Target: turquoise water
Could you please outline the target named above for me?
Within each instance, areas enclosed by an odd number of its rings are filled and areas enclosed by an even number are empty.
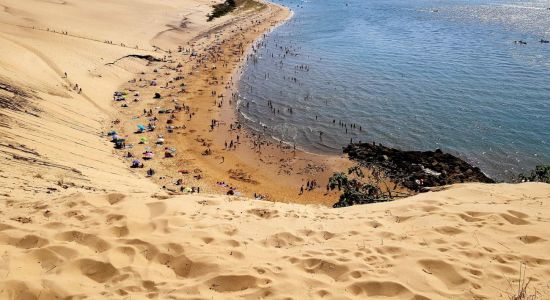
[[[550,163],[550,44],[539,43],[540,38],[550,39],[550,1],[492,1],[354,0],[341,1],[317,0],[304,1],[276,0],[296,13],[291,20],[267,35],[255,55],[255,59],[250,59],[241,80],[239,109],[248,126],[260,130],[263,125],[268,134],[309,151],[321,153],[338,153],[350,140],[373,141],[403,149],[425,150],[439,148],[457,155],[477,166],[494,178],[507,179],[540,163]],[[515,40],[527,41],[527,45],[515,44]],[[347,133],[339,122],[348,124]]]

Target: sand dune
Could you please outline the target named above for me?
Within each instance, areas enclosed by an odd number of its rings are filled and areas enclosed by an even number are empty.
[[[199,36],[204,37],[218,26],[236,17],[231,15],[207,24],[205,18],[211,3],[205,0],[113,1],[66,0],[0,0],[0,199],[0,299],[238,299],[311,299],[506,299],[514,292],[522,263],[541,299],[550,297],[547,279],[550,274],[550,236],[547,230],[550,220],[550,186],[542,184],[456,185],[441,192],[424,194],[390,203],[353,207],[337,210],[317,205],[285,204],[216,195],[169,195],[153,182],[130,170],[116,154],[103,134],[117,115],[111,101],[113,91],[147,67],[145,60],[124,57],[135,54],[162,57],[167,49]]]
[[[145,194],[73,194],[47,201],[38,200],[21,203],[12,200],[5,203],[0,224],[1,279],[0,298],[31,299],[53,299],[57,297],[119,298],[224,299],[242,298],[257,299],[269,298],[384,299],[389,296],[404,299],[507,299],[516,286],[520,264],[525,263],[528,277],[533,277],[532,287],[540,291],[542,300],[549,296],[546,279],[550,273],[550,243],[547,231],[550,221],[550,187],[542,184],[500,185],[471,184],[452,187],[442,192],[424,194],[396,202],[341,209],[265,202],[219,196],[164,196]]]
[[[210,10],[210,4],[206,1],[121,1],[89,1],[79,0],[57,1],[18,1],[2,0],[0,14],[0,87],[6,87],[0,89],[0,156],[3,161],[0,171],[4,183],[0,185],[0,194],[32,198],[36,193],[53,192],[54,188],[62,191],[67,184],[90,190],[144,190],[154,187],[148,181],[132,182],[137,178],[112,153],[112,146],[99,137],[114,115],[111,100],[112,93],[120,85],[146,66],[140,59],[118,59],[133,54],[147,54],[162,57],[164,51],[155,48],[183,41],[205,30],[205,16]],[[158,34],[171,28],[177,28],[185,17],[187,26],[178,31],[178,40],[167,34]],[[21,91],[22,95],[15,95],[14,90]],[[108,64],[119,60],[115,65]],[[58,186],[51,185],[60,182]]]

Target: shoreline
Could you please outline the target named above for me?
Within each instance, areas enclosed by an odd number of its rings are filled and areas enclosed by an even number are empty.
[[[132,156],[141,160],[138,153],[153,148],[156,156],[161,156],[158,152],[163,147],[157,147],[154,142],[160,133],[164,140],[163,146],[177,149],[177,157],[169,159],[157,158],[144,162],[144,168],[137,171],[146,176],[149,168],[154,170],[153,180],[168,191],[177,194],[196,187],[202,192],[218,194],[232,193],[237,195],[273,201],[331,205],[336,202],[339,194],[335,192],[327,192],[326,185],[331,174],[346,169],[354,163],[343,156],[330,156],[305,152],[275,141],[272,137],[252,132],[251,128],[241,125],[239,112],[233,96],[238,90],[240,77],[255,47],[268,33],[288,20],[293,14],[292,10],[277,4],[258,2],[266,7],[255,8],[250,11],[241,11],[223,23],[198,34],[185,45],[180,59],[179,52],[171,52],[160,62],[149,62],[148,72],[137,74],[135,80],[120,87],[131,94],[139,90],[139,101],[118,110],[117,118],[122,123],[111,128],[122,133],[133,146],[128,152],[133,152]],[[137,135],[133,134],[136,124],[147,123],[144,119],[153,117],[159,128],[154,131]],[[173,112],[169,119],[157,112],[160,107],[182,106],[188,115],[186,119],[182,111]],[[185,92],[178,93],[172,77],[174,70],[183,81]],[[163,128],[167,122],[183,127],[174,134],[167,134]],[[306,188],[308,181],[314,187],[300,195],[300,186]],[[156,92],[162,95],[160,100],[151,100]],[[141,136],[149,141],[145,144],[138,144]],[[144,83],[153,81],[156,85],[148,86]],[[126,151],[118,151],[123,158]],[[234,148],[223,147],[226,143]],[[125,158],[127,164],[133,159]],[[151,112],[148,117],[143,111]],[[217,125],[210,127],[213,121]],[[207,151],[209,155],[201,155]]]
[[[544,124],[540,124],[541,117],[535,109],[522,112],[513,106],[513,98],[506,109],[491,114],[492,107],[502,101],[510,100],[513,90],[501,93],[494,81],[480,82],[468,74],[477,74],[479,69],[467,64],[454,64],[445,51],[445,43],[430,45],[429,38],[424,35],[415,35],[413,31],[403,34],[442,55],[435,57],[433,61],[426,57],[414,68],[399,68],[408,65],[406,47],[393,47],[386,58],[384,51],[393,40],[392,35],[380,36],[376,34],[376,22],[363,20],[350,9],[339,4],[324,5],[312,3],[303,9],[297,9],[294,20],[269,37],[264,48],[257,54],[263,58],[246,72],[240,92],[251,101],[248,111],[244,99],[242,109],[251,120],[265,120],[275,136],[298,142],[307,150],[323,154],[342,151],[340,145],[345,146],[353,135],[353,140],[382,142],[404,150],[431,150],[441,148],[481,168],[489,175],[501,181],[512,182],[521,172],[527,172],[537,165],[546,163],[547,152],[544,146]],[[363,51],[353,42],[348,46],[347,42],[352,37],[362,36],[347,22],[338,22],[337,34],[333,34],[330,22],[322,22],[333,10],[374,30],[371,37],[356,40],[373,48]],[[345,134],[336,126],[329,126],[332,120],[354,123],[363,126],[364,132]],[[458,85],[448,78],[436,74],[444,74],[446,64],[438,59],[450,61],[449,72],[456,72],[468,85]],[[493,42],[486,45],[503,54],[493,61],[507,60],[506,51],[516,51],[515,47]],[[525,65],[525,61],[513,59],[514,66],[523,67],[537,74],[536,65]],[[271,110],[261,103],[271,99],[275,108],[280,108],[281,113],[271,117]],[[471,110],[466,108],[452,111],[462,107],[457,103],[469,103],[469,107],[475,107],[475,102],[485,101],[483,107]],[[413,12],[408,17],[431,14],[428,18],[433,21],[439,20],[438,15],[428,12]],[[524,92],[527,99],[532,97],[541,85],[533,83],[534,87]],[[545,107],[533,99],[520,105]],[[494,97],[488,100],[482,96],[484,88],[489,89]],[[423,94],[422,82],[426,78],[434,78],[425,82],[425,89],[433,92]],[[289,107],[296,107],[294,115],[282,112]],[[519,91],[531,84],[530,80],[514,90]],[[443,94],[453,102],[438,102]],[[440,23],[428,22],[417,26],[435,26]],[[369,79],[354,84],[353,77]],[[466,34],[475,34],[466,27],[460,29]],[[318,139],[319,131],[324,131],[323,142]],[[431,67],[427,70],[420,67],[425,62]],[[400,53],[393,64],[391,55]],[[357,58],[357,68],[354,68],[354,60],[347,56]],[[311,119],[312,115],[319,115],[319,121]],[[315,21],[310,16],[325,16]],[[458,91],[466,93],[469,97],[461,97]],[[499,37],[508,31],[499,29]],[[480,111],[492,117],[484,119]],[[470,121],[461,125],[461,117]],[[297,77],[298,82],[292,82],[289,77]],[[521,122],[516,122],[510,115],[515,115]],[[287,47],[293,56],[284,54]],[[532,52],[515,52],[526,56]],[[377,5],[364,5],[367,10]],[[264,82],[264,75],[272,77]],[[507,72],[498,72],[507,78]],[[527,51],[540,51],[537,47]],[[537,78],[545,78],[541,72]],[[261,125],[251,124],[256,129]],[[354,72],[346,72],[347,67]],[[520,132],[530,132],[526,136]],[[529,129],[529,124],[536,125]]]
[[[136,97],[131,105],[125,101],[118,115],[124,124],[111,127],[124,135],[130,147],[119,153],[129,165],[136,163],[141,167],[133,168],[137,173],[150,178],[169,193],[180,194],[200,192],[241,196],[262,200],[331,206],[338,202],[341,192],[329,189],[329,178],[335,173],[344,172],[353,166],[358,166],[369,175],[373,170],[350,158],[344,153],[338,155],[309,152],[255,128],[247,121],[243,123],[243,116],[238,105],[240,80],[248,63],[252,59],[268,34],[294,16],[289,7],[263,2],[255,2],[258,7],[240,12],[219,24],[209,28],[193,37],[186,44],[173,52],[169,50],[161,61],[149,60],[147,69],[122,88]],[[415,194],[405,183],[387,175],[378,184],[388,187],[388,183],[392,183],[392,193]],[[148,122],[152,129],[135,132],[136,126],[143,128]],[[176,83],[181,81],[179,92]],[[165,157],[158,158],[164,151]]]
[[[266,38],[266,35],[272,32],[290,20],[294,15],[294,11],[287,7],[271,2],[265,2],[261,0],[259,1],[285,9],[289,10],[290,14],[287,18],[278,22],[278,24],[267,30],[251,43],[243,57],[245,58],[249,58],[254,52],[253,46],[255,46]],[[232,104],[233,106],[234,118],[238,120],[238,122],[244,124],[245,129],[256,134],[262,134],[260,130],[247,123],[257,123],[261,126],[261,122],[248,119],[239,111],[239,99]],[[241,81],[241,77],[248,65],[249,61],[247,59],[242,61],[242,63],[234,69],[233,75],[237,75],[234,83],[230,91],[226,91],[225,95],[230,98],[232,93],[236,93],[237,97],[240,97],[239,93]],[[305,154],[320,157],[338,157],[339,155],[335,154],[337,151],[333,153],[317,153],[306,149],[297,145],[293,145],[297,150]],[[287,146],[293,147],[292,143],[279,138],[271,134],[266,137],[277,143],[281,142]],[[341,149],[339,152],[342,153]]]

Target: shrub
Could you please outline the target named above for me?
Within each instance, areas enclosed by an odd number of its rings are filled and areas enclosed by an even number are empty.
[[[342,172],[333,174],[329,179],[329,186],[331,190],[338,188],[338,190],[343,192],[339,199],[339,201],[333,205],[334,208],[343,207],[359,204],[365,204],[388,201],[392,201],[392,197],[391,193],[384,193],[377,185],[363,183],[364,174],[359,167],[356,166],[348,169],[348,173],[347,175]],[[351,175],[351,179],[347,177]]]
[[[237,6],[235,0],[227,0],[223,3],[214,5],[213,7],[213,11],[209,14],[207,15],[208,19],[208,21],[212,21],[213,19],[221,17],[234,10]]]

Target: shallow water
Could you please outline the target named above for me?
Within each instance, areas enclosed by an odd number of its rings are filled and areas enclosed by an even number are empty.
[[[400,148],[425,150],[439,148],[457,155],[472,163],[494,178],[507,179],[540,163],[550,163],[550,44],[538,43],[541,38],[550,39],[550,1],[512,1],[506,0],[442,1],[351,0],[345,1],[313,0],[308,1],[276,0],[296,12],[293,19],[268,34],[254,60],[250,60],[240,83],[240,112],[252,127],[258,129],[263,125],[270,134],[309,151],[324,153],[338,153],[350,140],[375,141]],[[514,44],[513,40],[525,40],[527,45]],[[339,124],[340,120],[348,125],[348,132]],[[279,112],[274,114],[267,101]],[[356,129],[349,128],[351,123],[358,124]],[[300,69],[301,64],[310,70]]]

